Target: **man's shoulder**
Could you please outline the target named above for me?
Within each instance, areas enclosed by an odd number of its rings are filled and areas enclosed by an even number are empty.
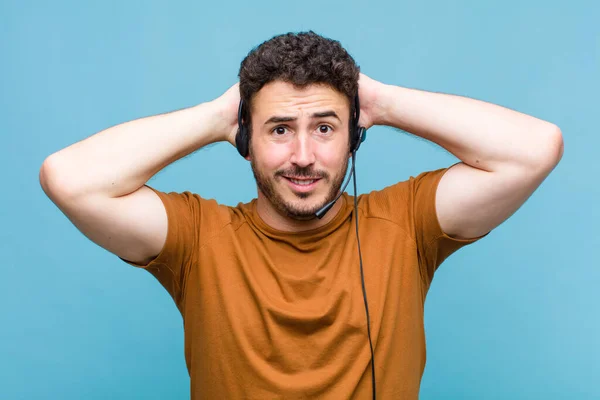
[[[229,224],[239,224],[245,221],[245,217],[250,210],[255,199],[245,202],[238,202],[235,206],[219,200],[213,197],[200,194],[191,190],[186,190],[180,191],[174,190],[164,191],[151,187],[150,188],[157,193],[167,208],[170,215],[175,218],[182,218],[193,221],[202,231],[218,230]]]
[[[425,191],[427,197],[435,197],[435,186],[447,168],[440,168],[411,174],[406,178],[397,182],[388,184],[380,189],[373,190],[358,197],[359,205],[367,216],[373,217],[384,218],[394,222],[402,222],[411,217],[410,214],[413,210],[417,198],[423,199],[423,194]]]

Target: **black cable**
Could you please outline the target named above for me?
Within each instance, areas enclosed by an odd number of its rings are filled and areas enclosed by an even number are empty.
[[[354,204],[355,212],[356,234],[358,246],[359,257],[363,296],[364,300],[367,322],[368,336],[371,354],[372,385],[372,394],[373,400],[376,400],[376,390],[375,369],[374,354],[370,331],[370,321],[367,298],[366,292],[362,262],[362,257],[359,236],[358,218],[357,195],[357,191],[355,167],[355,162],[356,152],[352,151],[352,170],[354,190]]]

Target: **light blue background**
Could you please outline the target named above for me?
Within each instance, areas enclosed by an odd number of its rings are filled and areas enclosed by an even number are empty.
[[[428,355],[420,399],[600,399],[600,341],[599,182],[600,3],[593,1],[558,2],[548,1],[462,1],[394,1],[370,3],[353,1],[241,2],[94,1],[0,2],[0,110],[2,154],[0,301],[0,399],[188,399],[189,379],[184,361],[182,319],[169,295],[149,273],[129,266],[85,238],[42,192],[38,179],[39,167],[48,155],[110,126],[133,119],[183,108],[215,98],[236,81],[239,63],[252,47],[279,33],[311,29],[341,41],[368,75],[384,82],[424,90],[456,94],[499,104],[555,123],[562,129],[566,149],[561,164],[518,212],[485,239],[452,255],[437,273],[425,306]],[[149,181],[151,185],[165,191],[190,190],[232,206],[257,195],[249,164],[228,143],[216,144],[174,163]],[[381,188],[424,171],[451,165],[458,160],[436,145],[389,128],[373,127],[357,158],[359,193]]]

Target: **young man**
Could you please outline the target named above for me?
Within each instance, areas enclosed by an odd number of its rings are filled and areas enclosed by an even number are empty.
[[[450,254],[486,235],[518,209],[558,164],[564,148],[558,126],[502,107],[462,97],[414,90],[380,83],[364,75],[340,44],[310,32],[277,36],[257,47],[242,62],[239,82],[215,100],[172,113],[145,118],[115,126],[49,156],[39,171],[44,191],[84,235],[128,263],[150,271],[170,293],[184,318],[185,354],[191,381],[192,398],[329,399],[370,398],[372,389],[371,355],[354,218],[358,219],[378,396],[383,399],[417,399],[425,361],[423,311],[425,298],[436,269]],[[349,163],[355,95],[360,99],[360,126],[389,125],[438,143],[462,161],[450,167],[424,173],[383,189],[357,196],[358,212],[354,212],[354,199],[345,192],[322,218],[315,218],[315,212],[337,198]],[[256,200],[232,208],[189,192],[165,193],[144,185],[153,175],[169,164],[212,142],[227,141],[236,146],[240,97],[244,103],[242,122],[249,132],[249,160],[259,189]]]

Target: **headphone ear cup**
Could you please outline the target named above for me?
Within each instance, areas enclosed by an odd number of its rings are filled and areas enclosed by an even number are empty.
[[[365,128],[363,127],[358,127],[357,132],[356,143],[354,151],[357,151],[359,148],[362,142],[364,142],[366,139],[366,134],[367,132]]]
[[[235,139],[236,147],[241,156],[245,158],[248,154],[248,133],[246,128],[243,123],[243,100],[240,100],[238,111],[238,131]]]
[[[242,126],[242,127],[238,129],[235,140],[236,144],[236,147],[240,155],[245,158],[248,154],[248,144],[247,133],[245,127]]]
[[[360,145],[363,140],[362,135],[363,128],[359,126],[360,112],[360,103],[358,93],[354,98],[354,111],[352,120],[351,143],[351,152],[357,151]]]
[[[357,132],[356,125],[353,125],[351,133],[351,139],[350,137],[351,142],[350,151],[353,152],[357,150]]]

